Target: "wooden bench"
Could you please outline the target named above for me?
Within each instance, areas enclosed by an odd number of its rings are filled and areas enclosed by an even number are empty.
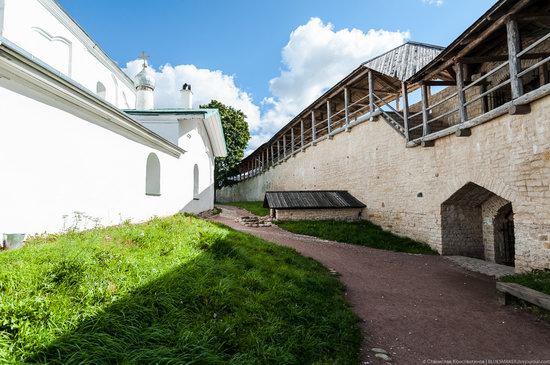
[[[511,283],[497,282],[496,287],[497,290],[499,303],[503,305],[509,304],[510,300],[510,297],[515,297],[550,311],[550,295],[546,294],[515,283]]]

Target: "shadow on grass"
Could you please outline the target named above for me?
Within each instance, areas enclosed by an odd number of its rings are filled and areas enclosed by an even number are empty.
[[[202,253],[184,265],[131,292],[95,315],[80,322],[76,328],[27,358],[25,362],[56,364],[109,364],[122,363],[163,364],[350,364],[357,363],[360,338],[357,321],[343,298],[343,289],[340,283],[315,261],[300,256],[291,250],[271,245],[255,238],[228,229],[228,234],[222,238],[216,238],[201,247]]]

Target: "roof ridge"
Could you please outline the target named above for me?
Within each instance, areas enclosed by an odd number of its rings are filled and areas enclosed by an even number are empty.
[[[445,47],[431,44],[414,41],[410,41],[405,42],[400,45],[393,48],[374,57],[362,63],[361,65],[366,66],[366,64],[371,62],[379,58],[383,57],[383,56],[400,48],[407,45],[412,45],[419,46],[427,48],[431,48],[436,49],[441,51],[445,49]]]

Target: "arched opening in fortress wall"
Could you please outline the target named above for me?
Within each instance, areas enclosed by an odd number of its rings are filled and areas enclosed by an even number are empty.
[[[514,267],[515,251],[515,238],[512,203],[496,194],[476,184],[469,182],[457,191],[441,205],[442,243],[442,255],[459,255],[482,259]]]

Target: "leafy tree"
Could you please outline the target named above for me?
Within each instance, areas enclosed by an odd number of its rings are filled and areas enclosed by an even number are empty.
[[[226,105],[216,100],[212,100],[209,104],[203,105],[200,108],[205,108],[218,109],[220,114],[226,142],[228,155],[222,158],[216,158],[215,165],[215,177],[216,187],[219,188],[225,183],[227,183],[226,179],[231,176],[236,174],[235,166],[241,161],[244,156],[244,152],[250,138],[248,125],[245,119],[246,115],[241,111]]]

